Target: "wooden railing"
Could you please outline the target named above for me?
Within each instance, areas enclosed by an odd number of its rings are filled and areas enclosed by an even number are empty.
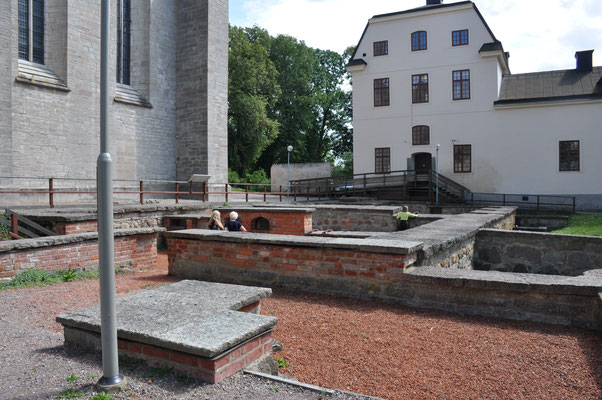
[[[152,197],[170,197],[174,199],[175,203],[179,203],[181,198],[185,197],[207,202],[210,195],[223,195],[227,203],[230,199],[249,201],[251,195],[266,202],[268,198],[282,202],[284,197],[290,195],[280,186],[277,192],[271,191],[271,184],[247,183],[194,183],[186,181],[152,180],[141,181],[121,180],[114,180],[114,196],[127,195],[137,197],[140,204]],[[0,180],[26,181],[22,188],[17,184],[8,188],[0,185],[0,194],[15,194],[20,196],[47,195],[49,207],[54,208],[56,199],[63,195],[90,195],[95,198],[96,194],[96,179],[47,178],[15,177],[0,177]],[[61,188],[57,187],[57,182],[73,182],[77,184]],[[31,185],[35,181],[43,181],[42,185]],[[258,186],[261,190],[249,190]],[[171,186],[173,190],[165,189]],[[76,190],[73,186],[80,187]]]
[[[24,235],[33,238],[44,236],[54,236],[58,234],[21,215],[19,215],[10,209],[6,209],[5,213],[10,216],[10,220],[0,217],[0,224],[4,224],[10,228],[9,235],[12,239],[22,239]],[[19,223],[28,227],[26,228],[19,225]]]
[[[308,179],[291,181],[291,191],[303,192],[309,190],[312,194],[321,193],[328,196],[334,196],[344,194],[361,194],[365,196],[370,192],[380,192],[392,189],[398,188],[402,191],[401,197],[407,199],[410,192],[416,193],[422,192],[424,199],[433,200],[437,189],[437,173],[432,170],[397,170],[385,174],[379,173],[368,173],[356,174],[348,176]],[[469,189],[440,174],[439,175],[439,193],[449,200],[465,201],[470,193]]]

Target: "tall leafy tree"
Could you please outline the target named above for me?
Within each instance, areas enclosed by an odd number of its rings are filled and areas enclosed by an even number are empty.
[[[271,41],[269,49],[270,57],[278,71],[278,83],[282,90],[282,93],[269,115],[280,122],[280,133],[278,137],[266,150],[260,160],[260,165],[268,171],[273,163],[283,163],[287,161],[287,146],[292,145],[293,149],[292,159],[296,162],[303,162],[305,158],[305,136],[312,124],[311,104],[312,100],[312,86],[311,82],[314,63],[313,51],[303,43],[290,36],[280,34]]]
[[[346,72],[344,57],[336,52],[316,49],[314,53],[315,59],[312,77],[312,125],[306,136],[305,145],[309,161],[317,162],[326,160],[327,156],[337,156],[347,151],[351,140],[351,130],[350,126],[351,120],[351,100],[350,93],[343,90]]]
[[[281,91],[278,81],[278,71],[269,56],[268,50],[271,39],[267,31],[257,27],[248,28],[230,27],[229,78],[228,97],[229,101],[228,124],[229,167],[241,175],[255,170],[257,161],[266,148],[271,144],[278,135],[279,129],[279,122],[270,116],[270,112],[274,107],[280,97]]]
[[[326,161],[343,163],[348,169],[352,162],[351,95],[348,82],[350,77],[344,67],[353,49],[349,49],[342,55],[335,52],[310,48],[304,42],[287,35],[279,35],[273,39],[265,30],[258,27],[248,28],[232,28],[230,38],[230,103],[229,122],[230,166],[241,176],[259,168],[268,171],[273,163],[283,163],[287,161],[287,146],[293,145],[292,162],[321,162]]]

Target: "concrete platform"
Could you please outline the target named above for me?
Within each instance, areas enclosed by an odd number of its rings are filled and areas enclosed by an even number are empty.
[[[259,315],[260,300],[271,295],[272,289],[186,280],[129,296],[117,302],[117,324],[120,354],[142,359],[153,365],[166,365],[213,383],[218,382],[246,367],[255,361],[271,354],[271,329],[278,322],[275,317]],[[65,327],[65,344],[96,349],[100,349],[100,305],[57,316],[57,321]]]

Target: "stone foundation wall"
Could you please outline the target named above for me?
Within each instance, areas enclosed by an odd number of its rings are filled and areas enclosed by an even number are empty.
[[[530,321],[602,330],[602,277],[568,277],[486,271],[459,270],[430,267],[420,267],[407,269],[401,281],[388,286],[382,294],[385,300],[415,307],[434,309],[463,314]]]
[[[396,229],[396,222],[393,216],[400,212],[402,207],[388,206],[328,206],[318,207],[318,205],[313,213],[313,228],[321,230],[350,231],[381,232],[394,232]]]
[[[525,215],[517,215],[516,224],[521,227],[545,227],[549,229],[547,230],[562,229],[568,225],[568,216],[561,216],[563,215],[555,216]]]
[[[118,355],[126,355],[133,358],[145,361],[149,365],[155,367],[171,367],[190,376],[199,378],[206,382],[213,383],[220,382],[263,357],[269,357],[272,353],[272,332],[268,331],[259,336],[231,349],[217,358],[208,358],[193,354],[186,353],[166,348],[119,338],[118,343]],[[81,347],[101,352],[101,339],[98,333],[67,326],[64,326],[65,346]]]
[[[301,243],[291,240],[287,243],[277,237],[267,238],[274,235],[256,235],[266,239],[264,243],[249,242],[250,234],[224,233],[214,235],[204,234],[202,240],[188,236],[184,231],[166,233],[168,244],[169,273],[184,279],[194,279],[314,291],[339,295],[348,295],[352,293],[372,293],[398,279],[404,269],[416,262],[418,249],[413,242],[407,249],[400,246],[396,250],[392,242],[389,247],[384,245],[377,249],[359,245],[362,240],[345,239],[357,244],[352,248],[335,245],[338,239],[317,239],[305,237]]]
[[[98,237],[96,233],[86,233],[84,234],[49,237],[0,242],[0,278],[12,277],[28,269],[35,268],[48,271],[70,268],[80,270],[98,269]],[[156,267],[157,255],[157,229],[140,229],[115,231],[115,268],[121,268],[141,270]]]
[[[464,314],[532,321],[582,327],[590,329],[602,329],[602,277],[593,276],[572,278],[527,274],[476,271],[464,269],[413,266],[418,247],[408,246],[409,254],[391,254],[383,247],[380,252],[370,252],[357,245],[355,249],[334,249],[277,243],[248,243],[246,237],[253,234],[224,233],[215,235],[215,241],[204,235],[202,240],[185,235],[195,235],[195,231],[181,232],[167,232],[169,252],[169,273],[181,278],[286,288],[303,291],[390,302],[417,307],[436,309]],[[229,242],[225,235],[238,235]],[[339,239],[357,243],[352,239]]]
[[[438,243],[434,246],[426,245],[419,253],[419,261],[416,266],[434,266],[443,268],[466,269],[473,269],[474,251],[476,238],[480,230],[475,230],[466,234],[459,234],[455,236],[450,236],[448,240]],[[484,228],[494,228],[498,230],[510,231],[514,228],[516,213],[511,212],[498,218],[490,223],[484,225]],[[445,223],[444,219],[441,223]]]
[[[76,234],[90,232],[97,232],[97,219],[92,220],[77,221],[63,222],[57,222],[52,229],[56,234],[63,235]],[[158,227],[162,226],[162,217],[142,217],[139,218],[115,219],[113,225],[114,229],[126,229],[149,228]]]
[[[594,237],[515,231],[503,231],[484,229],[477,234],[475,246],[474,269],[488,270],[573,276],[577,276],[588,270],[602,268],[602,238]]]

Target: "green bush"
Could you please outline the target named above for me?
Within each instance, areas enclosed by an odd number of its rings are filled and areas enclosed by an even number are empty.
[[[246,175],[246,181],[249,183],[253,183],[264,184],[269,185],[271,181],[270,180],[266,173],[263,169],[259,169],[249,174],[248,172]],[[249,188],[250,191],[257,191],[264,192],[264,185],[250,185]],[[269,186],[268,189],[269,191]]]
[[[249,183],[262,184],[260,185],[249,185],[249,191],[264,192],[264,185],[265,185],[269,185],[271,181],[264,170],[261,168],[251,173],[247,173],[242,177],[235,171],[229,168],[228,175],[228,183],[234,184],[237,183],[247,184]],[[243,185],[237,186],[233,184],[233,191],[245,191],[247,186]],[[267,187],[268,191],[270,190],[269,186]]]

